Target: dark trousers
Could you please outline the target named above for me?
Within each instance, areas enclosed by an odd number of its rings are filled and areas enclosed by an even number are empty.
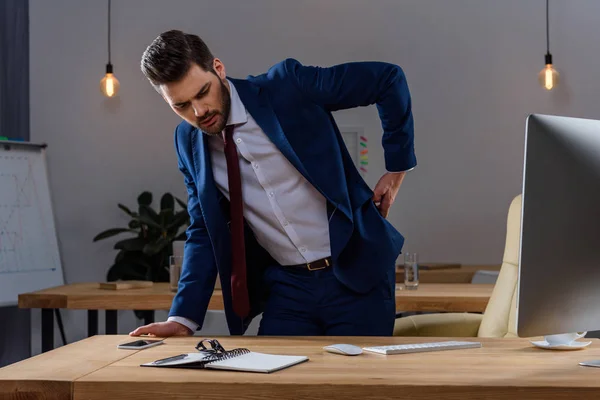
[[[265,284],[269,291],[269,295],[259,328],[258,335],[333,336],[392,336],[395,317],[395,275],[392,267],[385,278],[369,292],[364,294],[355,292],[343,285],[335,276],[332,268],[314,271],[292,267],[272,266],[265,271]]]

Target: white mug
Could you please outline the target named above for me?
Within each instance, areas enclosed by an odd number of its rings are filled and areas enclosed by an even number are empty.
[[[574,341],[578,339],[582,338],[588,333],[586,332],[578,333],[574,332],[570,333],[551,335],[545,336],[545,340],[551,345],[569,345]]]

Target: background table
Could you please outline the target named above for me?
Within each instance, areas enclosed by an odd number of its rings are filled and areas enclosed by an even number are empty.
[[[458,268],[454,268],[434,270],[419,269],[419,277],[420,283],[470,283],[472,280],[476,272],[481,270],[488,271],[499,271],[501,266],[497,265],[463,265]],[[396,283],[404,283],[404,273],[403,266],[399,266],[396,271]]]
[[[54,341],[54,309],[72,309],[87,310],[88,324],[88,337],[98,334],[98,310],[105,310],[105,334],[116,334],[118,330],[117,315],[117,310],[147,310],[144,320],[145,325],[154,322],[154,310],[169,310],[175,293],[170,291],[168,283],[155,283],[151,288],[144,288],[117,290],[111,290],[99,289],[98,283],[76,283],[51,288],[29,293],[20,294],[18,300],[19,308],[41,308],[42,346],[42,352],[52,349]],[[223,300],[221,290],[216,290],[211,299],[208,310],[223,310]]]
[[[145,319],[145,325],[154,321],[153,310],[169,310],[175,293],[170,291],[168,283],[156,283],[149,288],[114,290],[99,289],[97,283],[76,283],[19,295],[19,308],[42,308],[42,352],[52,350],[54,341],[54,318],[53,313],[55,309],[79,309],[88,311],[88,337],[98,334],[98,310],[105,310],[105,334],[117,334],[117,310],[150,310]],[[421,284],[417,290],[400,290],[404,285],[397,285],[396,296],[396,309],[403,311],[434,311],[483,312],[493,289],[493,285],[451,284]],[[209,304],[209,310],[224,310],[222,290],[215,290]]]
[[[350,343],[361,346],[452,340],[448,338],[360,337],[225,337],[217,338],[226,349],[244,347],[257,352],[308,356],[310,361],[270,374],[206,370],[193,370],[138,367],[143,363],[186,352],[193,352],[199,337],[168,338],[163,345],[139,351],[117,349],[116,344],[131,340],[126,336],[111,335],[89,338],[0,369],[0,399],[102,400],[107,399],[147,400],[194,399],[275,399],[279,398],[310,399],[324,398],[337,400],[401,398],[420,399],[545,399],[600,398],[599,369],[578,366],[579,361],[600,358],[600,342],[594,338],[591,347],[576,351],[549,351],[535,348],[525,339],[506,339],[472,338],[466,340],[482,342],[482,348],[386,356],[366,352],[354,358],[324,352],[321,347],[334,343]]]
[[[411,290],[405,289],[403,285],[397,285],[396,290],[396,307],[398,311],[447,312],[484,312],[493,290],[494,285],[488,284],[420,284],[417,290]]]

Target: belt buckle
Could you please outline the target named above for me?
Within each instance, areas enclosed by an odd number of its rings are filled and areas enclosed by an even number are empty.
[[[320,267],[311,267],[311,263],[308,263],[306,264],[309,271],[313,271],[320,270],[324,269],[329,266],[329,260],[325,259],[325,265]]]

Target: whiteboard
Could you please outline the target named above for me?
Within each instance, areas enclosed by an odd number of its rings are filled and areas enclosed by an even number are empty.
[[[0,306],[17,305],[18,294],[65,284],[63,276],[49,187],[45,153],[45,146],[16,142],[0,142]]]
[[[345,144],[353,162],[360,173],[363,177],[365,174],[363,170],[361,170],[360,157],[360,152],[361,148],[359,145],[360,141],[359,139],[361,135],[363,135],[364,130],[362,127],[350,126],[341,126],[339,129]]]

